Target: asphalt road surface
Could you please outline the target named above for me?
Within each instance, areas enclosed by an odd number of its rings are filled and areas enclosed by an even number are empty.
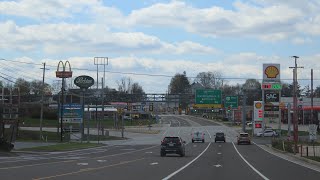
[[[239,179],[288,179],[292,180],[299,179],[320,179],[320,170],[306,167],[271,154],[255,144],[249,145],[238,145],[234,144],[237,133],[234,129],[200,118],[185,116],[162,116],[161,123],[166,124],[159,135],[154,135],[144,134],[149,137],[145,144],[142,143],[129,145],[124,143],[120,144],[110,144],[102,147],[68,152],[34,153],[17,153],[0,157],[0,180],[13,179],[66,179],[70,180],[91,179],[128,179],[132,180],[151,179]],[[164,136],[181,136],[186,142],[186,156],[182,157],[175,155],[168,155],[165,157],[160,157],[160,142]],[[205,132],[206,143],[191,143],[191,138],[190,133],[195,130],[200,130]],[[214,143],[214,133],[221,131],[225,132],[227,136],[227,143]]]

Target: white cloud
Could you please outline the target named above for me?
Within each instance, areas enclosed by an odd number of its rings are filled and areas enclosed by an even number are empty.
[[[261,0],[252,0],[253,3],[236,1],[234,4],[234,10],[229,10],[216,6],[205,8],[196,8],[182,1],[172,1],[168,3],[157,3],[141,9],[134,10],[126,17],[118,8],[105,6],[101,1],[95,0],[67,1],[62,0],[54,1],[30,0],[22,0],[18,1],[0,2],[0,10],[4,14],[27,17],[41,21],[43,18],[47,22],[55,22],[56,19],[65,20],[79,20],[86,17],[91,24],[85,24],[91,26],[96,23],[111,28],[150,27],[165,27],[163,28],[173,27],[180,28],[186,31],[212,37],[227,37],[231,36],[236,37],[254,37],[264,41],[276,41],[283,40],[302,32],[313,35],[320,35],[318,13],[320,9],[320,4],[317,0],[305,1],[296,0],[290,2],[283,0],[279,1],[273,0],[269,1]],[[81,17],[76,15],[82,14]]]
[[[93,24],[89,25],[83,24],[69,24],[65,23],[55,24],[32,25],[20,27],[11,21],[7,21],[7,22],[0,24],[0,31],[2,38],[0,41],[0,46],[4,49],[10,49],[14,48],[19,50],[38,51],[39,48],[50,54],[73,52],[87,52],[91,54],[106,52],[142,53],[153,54],[151,53],[182,54],[190,54],[194,53],[199,54],[211,54],[216,53],[216,49],[189,41],[179,42],[172,44],[162,41],[155,36],[147,35],[141,32],[110,32],[107,27],[100,25]]]

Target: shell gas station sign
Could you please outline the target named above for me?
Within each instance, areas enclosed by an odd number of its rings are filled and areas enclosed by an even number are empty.
[[[264,115],[263,101],[254,101],[254,120],[253,129],[255,134],[262,131]]]
[[[280,82],[280,64],[263,64],[263,82]]]

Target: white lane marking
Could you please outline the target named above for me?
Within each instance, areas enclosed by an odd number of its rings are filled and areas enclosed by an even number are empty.
[[[211,139],[212,139],[211,135],[207,129],[206,130],[210,138]]]
[[[193,145],[193,147],[197,147],[197,145]]]
[[[271,152],[270,152],[267,150],[261,147],[259,147],[261,146],[253,142],[253,144],[257,145],[257,146],[270,154],[276,156],[280,158],[288,161],[295,164],[308,168],[315,171],[320,172],[320,170],[309,166],[308,165],[298,164],[300,163],[284,158],[286,157],[281,157],[280,155],[274,154]]]
[[[223,166],[219,164],[215,165],[214,166],[218,168]]]
[[[171,120],[169,126],[167,129],[163,134],[164,137],[165,135],[168,131],[171,126]]]
[[[128,151],[137,150],[135,149],[121,149],[120,150],[124,151]]]
[[[87,163],[77,163],[77,165],[82,166],[87,166],[89,164]]]
[[[96,161],[101,163],[103,162],[106,162],[106,160],[98,160]]]
[[[150,165],[158,165],[158,162],[153,162],[155,163],[150,163]]]
[[[220,144],[218,147],[222,147]]]
[[[219,155],[223,154],[219,152],[220,153],[216,153]]]
[[[179,120],[177,120],[179,124],[179,128],[178,135],[180,134],[181,130],[181,124]]]
[[[203,152],[202,152],[195,158],[184,166],[179,169],[166,177],[161,180],[168,180],[173,177],[173,176],[177,174],[186,168],[190,165],[195,161],[201,157],[207,150],[210,146],[211,145],[211,141]],[[209,132],[207,131],[210,137],[211,139],[211,136]]]
[[[152,154],[154,152],[144,152],[147,154]]]
[[[233,142],[232,143],[235,149],[238,154],[248,166],[252,169],[265,180],[270,180],[268,178],[261,173],[250,164],[240,153]]]

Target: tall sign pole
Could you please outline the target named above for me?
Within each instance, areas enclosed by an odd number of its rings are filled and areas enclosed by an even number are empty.
[[[56,77],[61,78],[62,78],[61,96],[60,115],[60,140],[62,143],[63,139],[63,130],[62,132],[63,126],[63,119],[64,101],[64,88],[65,83],[64,82],[65,78],[69,78],[72,77],[71,65],[70,65],[69,61],[67,61],[64,63],[61,61],[60,60],[57,67],[56,76]],[[67,65],[69,68],[70,69],[66,69]]]
[[[265,128],[266,124],[269,123],[278,123],[278,132],[280,136],[281,134],[281,112],[280,107],[281,97],[281,93],[282,85],[280,81],[280,64],[263,64],[263,80],[261,88],[262,89],[263,111],[263,128]]]
[[[74,84],[82,89],[82,110],[83,114],[82,123],[82,140],[84,140],[84,118],[85,100],[85,91],[94,84],[94,79],[92,77],[84,75],[80,76],[79,76],[74,79]],[[87,142],[89,142],[89,120],[87,120],[88,124],[87,135]]]

